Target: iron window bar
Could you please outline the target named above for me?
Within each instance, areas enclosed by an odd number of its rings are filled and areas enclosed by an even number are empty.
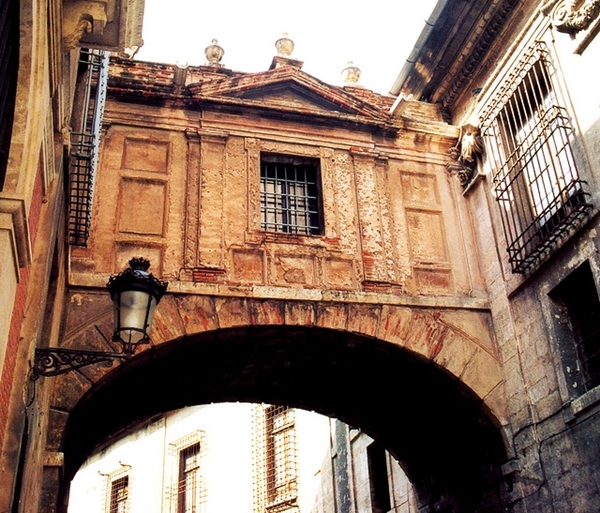
[[[206,480],[203,469],[203,461],[207,447],[206,434],[203,430],[197,430],[169,444],[169,457],[172,464],[170,484],[166,488],[165,501],[165,511],[172,513],[200,513],[205,511],[208,498]]]
[[[72,131],[70,135],[69,176],[69,219],[68,223],[70,243],[74,245],[85,246],[89,235],[95,176],[98,163],[100,134],[107,89],[109,53],[101,50],[82,49],[80,55],[80,64],[85,70],[85,79],[82,112],[82,120],[80,130]]]
[[[321,233],[321,227],[319,211],[319,191],[316,165],[273,162],[261,162],[261,225],[263,230],[287,233],[309,235],[316,235]]]
[[[269,406],[265,411],[266,443],[266,485],[267,499],[266,510],[270,512],[288,512],[297,511],[298,487],[298,477],[295,422],[294,410],[286,406]]]
[[[544,43],[536,43],[511,73],[482,116],[482,131],[487,148],[488,160],[492,163],[494,192],[499,204],[509,260],[514,273],[525,273],[539,264],[565,237],[576,229],[590,213],[592,206],[588,200],[587,183],[579,178],[570,142],[573,131],[566,110],[559,105],[558,97],[551,81],[551,63]]]

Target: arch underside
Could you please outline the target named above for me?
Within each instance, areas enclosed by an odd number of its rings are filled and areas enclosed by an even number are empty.
[[[438,365],[402,347],[367,336],[317,327],[287,326],[248,326],[220,329],[182,337],[145,351],[126,364],[116,367],[91,387],[70,413],[64,440],[66,483],[91,452],[157,414],[186,406],[216,402],[265,402],[312,410],[341,420],[364,431],[381,442],[400,461],[423,503],[439,505],[438,511],[500,511],[496,484],[490,484],[505,455],[500,429],[483,401],[458,379]]]

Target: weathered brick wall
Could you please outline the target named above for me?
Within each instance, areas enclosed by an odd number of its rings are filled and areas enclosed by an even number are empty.
[[[17,286],[14,303],[4,364],[2,370],[2,378],[0,382],[0,447],[3,447],[4,438],[7,427],[8,411],[12,389],[14,382],[14,373],[18,348],[25,311],[29,282],[30,268],[21,269],[20,281]],[[39,224],[43,198],[42,173],[41,168],[36,177],[28,218],[32,244],[34,248]]]

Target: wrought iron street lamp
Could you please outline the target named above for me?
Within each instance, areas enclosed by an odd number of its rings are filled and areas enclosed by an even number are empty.
[[[37,348],[31,376],[34,380],[42,376],[53,376],[65,373],[91,364],[129,358],[135,353],[139,345],[150,343],[149,334],[156,306],[166,291],[168,283],[157,279],[147,271],[150,265],[148,260],[141,258],[134,258],[129,261],[130,267],[117,275],[110,277],[107,286],[114,305],[114,330],[112,340],[121,345],[121,352],[107,352],[57,348]]]

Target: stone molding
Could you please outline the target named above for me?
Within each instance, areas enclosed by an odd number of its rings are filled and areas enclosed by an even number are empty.
[[[559,32],[574,33],[588,29],[594,20],[597,19],[600,12],[600,0],[563,0],[557,4],[552,13],[552,24]]]
[[[30,238],[27,219],[25,201],[22,195],[6,193],[0,193],[0,230],[7,230],[12,240],[15,270],[18,272],[18,267],[22,268],[28,266],[32,260],[32,255]]]
[[[461,381],[483,400],[500,421],[504,420],[504,408],[502,400],[497,391],[502,382],[502,373],[493,334],[489,329],[489,314],[480,310],[423,308],[378,304],[346,303],[335,301],[292,301],[280,299],[259,299],[197,295],[166,294],[156,312],[151,337],[154,346],[160,346],[208,332],[231,328],[247,328],[255,326],[297,326],[323,328],[370,337],[402,347],[444,369]],[[69,336],[64,339],[64,347],[86,349],[105,347],[106,341],[99,333],[111,327],[111,311],[106,309],[96,312],[87,309],[97,296],[78,294],[78,302],[70,302],[68,318],[76,321],[69,328]],[[111,368],[99,366],[80,371],[86,378],[82,389],[78,392],[78,384],[82,384],[77,371],[57,378],[58,391],[62,389],[66,395],[61,401],[63,405],[75,405],[91,383],[97,382],[107,373],[114,369],[114,364]],[[82,304],[84,311],[78,311]]]
[[[494,7],[487,12],[483,19],[484,23],[480,23],[477,32],[481,26],[485,27],[478,35],[476,40],[470,47],[470,52],[466,52],[457,59],[455,64],[458,68],[455,73],[448,73],[446,78],[442,82],[440,88],[441,94],[436,95],[435,101],[440,103],[443,107],[448,108],[452,106],[459,95],[464,89],[466,83],[470,80],[494,42],[496,41],[497,36],[504,27],[508,19],[519,3],[518,0],[498,0],[493,3]]]
[[[127,49],[136,49],[143,45],[142,30],[144,7],[144,0],[123,0],[119,3],[115,0],[66,0],[63,6],[63,42],[65,50],[70,50],[80,46],[118,52],[123,52]]]

